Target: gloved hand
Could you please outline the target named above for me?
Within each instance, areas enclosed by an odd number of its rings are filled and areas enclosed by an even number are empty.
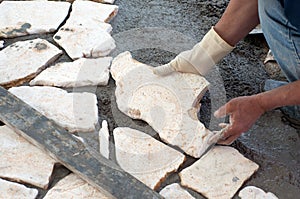
[[[213,27],[212,27],[199,43],[194,46],[193,49],[186,51],[182,52],[173,60],[167,64],[160,66],[154,68],[153,71],[155,74],[163,76],[167,75],[175,71],[179,72],[190,73],[198,74],[203,76],[207,74],[212,67],[224,57],[232,51],[234,47],[230,45],[219,36],[215,31]]]

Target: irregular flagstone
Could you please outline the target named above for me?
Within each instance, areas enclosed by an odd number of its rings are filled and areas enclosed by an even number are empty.
[[[172,183],[174,184],[171,184],[162,189],[159,193],[166,199],[195,199],[189,192],[184,189],[177,183]]]
[[[31,199],[35,199],[38,194],[38,189],[28,188],[26,186],[0,179],[0,197],[4,199],[14,198]]]
[[[49,190],[44,198],[45,199],[54,199],[63,198],[68,199],[66,198],[79,199],[84,199],[111,199],[112,198],[107,196],[103,193],[102,193],[86,182],[84,181],[75,174],[70,174],[58,182],[54,187]]]
[[[47,189],[52,172],[55,161],[42,151],[33,145],[6,126],[0,126],[0,137],[1,135],[0,144],[0,177],[10,179],[16,181],[25,182],[41,188]]]
[[[198,103],[207,89],[209,83],[201,76],[192,74],[174,73],[163,77],[155,75],[152,71],[152,67],[133,60],[129,52],[125,52],[114,58],[111,68],[111,73],[116,82],[117,87],[115,92],[118,108],[127,115],[135,119],[141,119],[147,122],[154,130],[158,132],[162,140],[168,143],[179,147],[188,154],[195,157],[200,157],[209,146],[208,142],[212,137],[213,133],[204,127],[204,126],[197,118],[197,113],[200,107],[192,108],[192,106]]]
[[[106,58],[90,59],[82,58],[77,60],[73,62],[69,62],[59,63],[44,70],[36,77],[30,82],[30,85],[43,85],[47,86],[68,87],[95,86],[100,85],[107,85],[109,78],[109,68],[112,58],[110,57],[104,57]]]
[[[70,16],[65,25],[55,34],[54,39],[58,44],[64,48],[69,56],[73,59],[77,59],[81,57],[99,57],[108,55],[115,47],[115,42],[109,33],[111,32],[112,28],[110,24],[104,23],[111,19],[117,14],[118,8],[117,6],[104,4],[88,1],[75,1],[72,6],[72,11]]]
[[[242,199],[278,199],[273,193],[269,192],[267,193],[265,192],[261,189],[254,186],[248,186],[244,188],[239,192],[239,197]]]
[[[118,11],[118,6],[99,3],[94,2],[90,1],[80,1],[76,0],[72,5],[72,11],[70,16],[66,23],[67,24],[76,24],[85,26],[88,25],[96,25],[94,26],[100,25],[104,22],[108,22],[113,18],[115,17]]]
[[[3,20],[0,20],[0,37],[8,38],[25,35],[32,34],[36,34],[56,31],[59,26],[65,19],[68,14],[70,6],[70,3],[66,2],[42,1],[3,1],[0,5],[0,18]]]
[[[144,133],[137,130],[125,127],[117,127],[113,132],[115,143],[116,159],[121,168],[123,169],[151,188],[156,189],[169,173],[176,171],[179,167],[185,160],[185,156],[179,152],[156,140],[150,136]]]
[[[259,167],[257,164],[248,159],[244,157],[235,149],[231,147],[223,146],[217,146],[213,148],[199,160],[189,167],[180,172],[179,175],[181,179],[181,184],[194,190],[197,191],[208,198],[212,198],[225,199],[232,198],[236,192],[242,185]]]
[[[47,117],[54,120],[57,123],[71,132],[87,132],[94,131],[96,125],[98,121],[98,111],[96,95],[91,93],[69,93],[66,91],[59,88],[46,86],[42,87],[38,86],[31,87],[25,86],[19,87],[12,87],[9,91],[40,112]]]
[[[78,25],[65,25],[58,31],[54,37],[54,40],[63,48],[64,48],[68,55],[74,60],[83,57],[90,57],[95,58],[103,56],[106,56],[116,47],[114,39],[111,36],[107,31],[100,27],[85,27]]]
[[[0,51],[0,86],[10,87],[19,85],[33,78],[42,70],[48,65],[55,60],[62,54],[62,51],[47,41],[42,39],[36,39],[30,40],[17,42],[11,45]]]
[[[276,62],[275,58],[271,50],[269,48],[269,50],[266,57],[264,61],[264,64],[266,64],[266,63],[271,61],[272,62]]]
[[[108,159],[109,159],[109,134],[108,125],[106,120],[103,120],[102,122],[102,126],[99,132],[99,150],[101,155]]]
[[[102,3],[108,3],[113,4],[115,0],[93,0],[91,1]],[[82,0],[85,1],[87,0]],[[78,1],[79,0],[77,0],[77,1]]]
[[[260,24],[258,25],[250,32],[248,33],[251,34],[262,34],[263,33],[261,25]]]

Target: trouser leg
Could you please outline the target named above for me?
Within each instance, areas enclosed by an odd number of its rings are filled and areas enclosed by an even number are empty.
[[[289,82],[300,80],[300,34],[298,30],[289,22],[284,13],[284,9],[278,0],[258,0],[258,5],[260,21],[264,35],[267,41],[269,46],[273,53],[275,58]],[[282,110],[289,116],[293,118],[300,119],[300,105],[298,106],[292,106],[284,107]],[[281,86],[283,82],[278,82],[277,86]],[[274,85],[277,83],[273,81]]]

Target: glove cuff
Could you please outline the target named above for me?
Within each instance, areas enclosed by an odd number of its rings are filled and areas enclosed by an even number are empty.
[[[185,62],[189,63],[189,66],[185,65],[177,65],[179,64],[174,65],[177,71],[185,71],[187,67],[188,68],[189,68],[193,67],[197,72],[195,73],[198,73],[202,75],[206,75],[212,67],[228,54],[234,49],[234,47],[230,45],[219,36],[215,31],[213,27],[212,27],[208,33],[207,31],[207,33],[199,43],[194,46],[192,50],[182,52],[177,56],[177,60],[185,60]]]

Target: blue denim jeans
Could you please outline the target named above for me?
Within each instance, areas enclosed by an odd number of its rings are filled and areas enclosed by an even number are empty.
[[[284,10],[279,0],[258,0],[258,5],[259,15],[260,21],[264,35],[267,41],[269,46],[273,53],[275,58],[289,82],[300,80],[300,32],[289,22],[284,13]],[[282,108],[283,112],[290,117],[300,120],[300,105],[298,106],[290,106]],[[267,90],[281,86],[288,83],[286,82],[274,81],[266,82]]]

